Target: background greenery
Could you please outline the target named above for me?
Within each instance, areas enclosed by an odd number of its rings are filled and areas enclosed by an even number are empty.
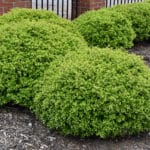
[[[110,11],[106,9],[101,9],[98,11],[90,11],[80,16],[76,19],[74,21],[76,27],[81,33],[90,46],[106,47],[119,48],[128,48],[133,46],[133,41],[135,37],[135,34],[132,28],[132,26],[129,20],[120,13],[112,11]]]
[[[150,38],[150,10],[149,12],[150,8],[150,4],[148,3],[144,3],[140,2],[142,3],[136,3],[123,5],[119,5],[110,9],[112,11],[113,9],[113,12],[118,12],[122,14],[124,16],[132,23],[132,27],[136,34],[135,42],[136,40],[136,42],[140,41],[147,40]]]

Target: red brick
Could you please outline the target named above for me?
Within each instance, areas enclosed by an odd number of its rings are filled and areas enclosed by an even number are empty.
[[[4,11],[4,8],[0,7],[0,13],[1,15]]]
[[[89,10],[100,9],[98,8],[105,7],[105,0],[78,0],[78,4],[77,9],[76,6],[76,1],[72,0],[73,10],[72,19]],[[32,0],[0,0],[0,14],[2,14],[9,11],[11,9],[15,7],[28,8],[32,8]],[[78,14],[76,15],[76,8],[77,10]]]
[[[77,13],[78,13],[76,17],[76,3],[74,0],[72,6],[73,4],[73,10],[72,19],[73,19],[83,13],[90,10],[95,10],[99,9],[103,7],[105,7],[105,0],[78,0]]]
[[[17,7],[26,8],[31,8],[32,6],[32,0],[0,0],[0,15],[2,15],[2,14],[7,12],[13,8]]]

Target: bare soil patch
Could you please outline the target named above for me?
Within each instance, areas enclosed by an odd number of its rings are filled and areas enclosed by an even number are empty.
[[[51,131],[40,122],[28,109],[16,106],[10,106],[6,105],[8,106],[2,107],[0,109],[0,150],[150,150],[150,132],[148,133],[143,133],[135,136],[131,136],[119,139],[109,139],[103,140],[97,137],[93,137],[85,139],[83,139],[76,137],[63,136],[55,131]],[[128,51],[131,53],[135,53],[142,56],[146,64],[150,67],[150,41],[145,41],[147,42],[142,42],[137,44],[131,49]]]
[[[132,48],[130,49],[129,50],[130,53],[134,53],[138,55],[142,56],[146,64],[150,67],[150,40],[148,41],[146,41],[135,44],[136,45]]]

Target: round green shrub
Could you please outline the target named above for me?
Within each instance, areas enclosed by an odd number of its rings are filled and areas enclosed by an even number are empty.
[[[131,24],[132,22],[132,27],[134,30],[136,34],[136,38],[135,40],[136,42],[150,39],[150,3],[131,3],[133,4],[119,5],[118,6],[111,8],[111,9],[120,13],[130,20]]]
[[[16,8],[12,9],[9,13],[7,13],[0,17],[0,25],[4,25],[5,23],[18,22],[19,22],[23,20],[36,21],[42,21],[40,20],[46,21],[46,22],[55,24],[60,25],[60,26],[65,28],[66,29],[71,32],[77,33],[78,34],[77,30],[74,29],[74,26],[72,22],[68,20],[62,18],[56,15],[54,12],[45,10],[28,9],[26,8]]]
[[[87,42],[88,40],[89,45],[101,47],[108,47],[117,48],[119,47],[124,48],[128,48],[133,46],[133,41],[135,37],[135,34],[132,28],[131,24],[127,19],[117,12],[112,12],[106,9],[102,9],[99,11],[91,11],[84,14],[78,17],[74,22],[77,28],[81,33],[84,37]]]
[[[74,34],[69,32],[63,28],[59,26],[53,24],[49,24],[46,22],[34,22],[24,20],[23,22],[6,24],[0,27],[0,86],[0,106],[7,102],[11,101],[18,104],[26,106],[32,106],[32,100],[34,96],[35,92],[33,87],[37,79],[42,76],[43,73],[50,63],[59,56],[63,56],[69,51],[73,51],[77,50],[86,46],[85,41],[81,38]]]
[[[36,115],[49,127],[53,129],[57,129],[67,135],[72,135],[84,137],[96,135],[102,138],[120,136],[137,133],[150,130],[150,71],[148,67],[144,65],[143,61],[138,57],[134,55],[130,55],[125,52],[119,50],[103,49],[95,49],[85,51],[81,53],[75,53],[67,54],[63,59],[52,62],[49,69],[45,73],[37,85],[37,93],[35,97],[34,104],[35,108],[34,109]]]

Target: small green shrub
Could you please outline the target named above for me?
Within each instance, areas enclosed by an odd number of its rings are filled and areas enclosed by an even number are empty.
[[[132,27],[134,30],[136,34],[136,38],[135,41],[138,42],[136,41],[141,41],[146,40],[150,38],[150,4],[148,3],[131,3],[133,4],[119,5],[118,6],[111,8],[111,9],[116,11],[120,13],[130,20],[131,24],[132,22]]]
[[[74,51],[86,46],[85,41],[81,38],[74,34],[69,32],[63,28],[59,26],[53,24],[49,24],[46,22],[34,22],[24,20],[23,22],[6,24],[0,27],[0,61],[1,59],[0,66],[0,106],[7,102],[12,101],[18,104],[28,106],[32,106],[32,99],[35,93],[33,87],[36,81],[43,73],[52,61],[59,56],[63,56],[69,51]]]
[[[45,73],[37,85],[37,93],[34,101],[35,113],[48,127],[58,130],[67,135],[78,135],[82,137],[96,135],[102,138],[120,136],[137,133],[150,130],[150,71],[148,67],[144,65],[140,58],[134,55],[130,55],[125,52],[119,50],[99,49],[94,48],[94,49],[82,52],[78,54],[76,53],[67,54],[63,59],[52,62],[49,69]]]
[[[111,47],[115,48],[119,47],[128,48],[132,46],[133,46],[133,40],[135,37],[135,35],[130,23],[127,19],[117,12],[112,12],[106,9],[102,9],[99,11],[91,11],[84,14],[78,17],[74,22],[77,28],[81,33],[84,37],[87,42],[88,40],[89,45],[101,47]]]
[[[16,9],[12,9],[9,13],[5,14],[4,15],[0,17],[0,25],[4,25],[5,23],[18,22],[23,21],[21,20],[37,21],[41,21],[41,20],[45,21],[49,23],[60,25],[62,27],[63,27],[69,31],[72,32],[79,34],[77,31],[78,30],[74,30],[74,26],[72,22],[70,21],[57,16],[56,14],[51,11],[43,10],[30,9],[22,8],[14,8]]]

